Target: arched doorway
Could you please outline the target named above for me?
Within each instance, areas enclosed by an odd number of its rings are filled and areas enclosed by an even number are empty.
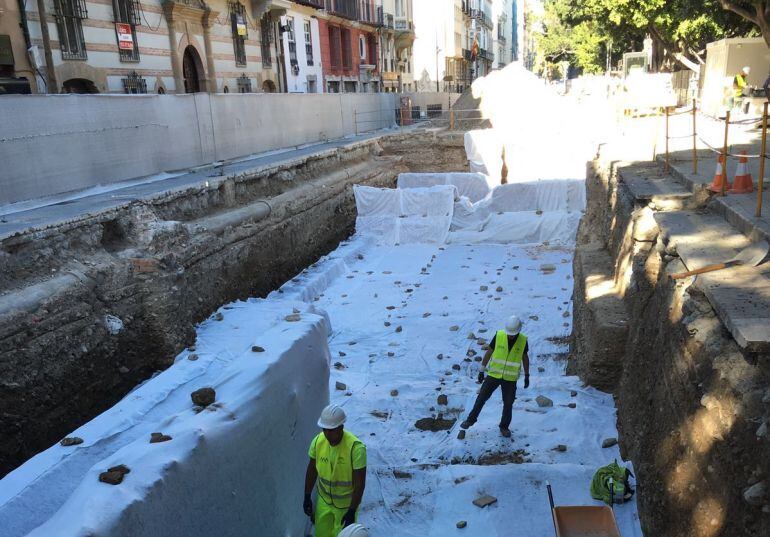
[[[62,93],[83,94],[95,94],[100,92],[91,80],[80,78],[72,78],[63,82],[62,87]]]
[[[202,64],[197,50],[189,44],[184,51],[182,64],[185,90],[186,93],[194,93],[202,91],[200,82],[202,70]]]
[[[273,81],[271,80],[265,80],[262,85],[262,88],[265,93],[273,93],[276,91],[276,87]]]

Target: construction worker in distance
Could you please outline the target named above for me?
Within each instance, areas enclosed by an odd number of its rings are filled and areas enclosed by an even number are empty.
[[[337,537],[342,529],[355,523],[358,509],[364,493],[366,477],[366,447],[355,435],[342,428],[347,416],[340,405],[332,404],[324,408],[318,421],[318,425],[323,430],[311,442],[308,454],[310,458],[306,472],[303,509],[315,526],[315,537]],[[314,511],[311,495],[315,485],[317,492],[317,501]]]
[[[356,523],[345,528],[338,534],[338,537],[369,537],[369,533],[365,527],[361,524]]]
[[[502,436],[508,438],[512,436],[509,428],[512,417],[512,408],[516,395],[517,383],[522,365],[524,369],[524,388],[529,388],[529,363],[527,338],[521,331],[521,322],[517,316],[513,315],[507,319],[504,330],[498,330],[491,342],[482,362],[482,367],[477,378],[482,384],[473,408],[467,418],[461,425],[461,429],[467,429],[475,424],[484,405],[499,386],[502,392],[503,406],[502,416],[499,426]],[[487,368],[488,374],[485,379],[484,372]]]
[[[744,94],[747,88],[748,84],[747,80],[750,73],[750,67],[746,66],[742,68],[741,72],[736,75],[733,80],[733,93],[730,105],[730,109],[741,109],[744,101]]]

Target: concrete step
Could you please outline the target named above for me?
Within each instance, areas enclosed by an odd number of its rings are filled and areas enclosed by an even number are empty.
[[[695,277],[695,285],[704,292],[720,319],[730,332],[740,347],[750,352],[770,352],[770,280],[763,270],[767,265],[758,267],[735,267]],[[655,218],[665,238],[673,245],[686,267],[691,270],[710,264],[723,262],[733,257],[751,242],[748,238],[717,214],[676,211],[655,214]]]
[[[622,164],[618,166],[619,176],[637,201],[651,203],[658,205],[667,205],[671,202],[680,202],[691,198],[693,194],[679,182],[664,172],[654,163],[635,163],[631,164]]]
[[[710,199],[711,208],[717,213],[721,215],[745,235],[755,240],[770,240],[770,194],[766,183],[763,195],[764,206],[762,217],[756,217],[757,192],[742,194],[732,194],[728,192],[725,196],[715,195]],[[698,174],[692,174],[691,163],[682,163],[672,162],[670,175],[692,192],[704,191],[712,181],[714,170],[713,162],[709,161],[700,165]],[[732,164],[728,164],[728,173],[731,180],[734,175]],[[756,173],[753,173],[755,188],[757,188]],[[662,158],[658,156],[658,162],[662,163]]]

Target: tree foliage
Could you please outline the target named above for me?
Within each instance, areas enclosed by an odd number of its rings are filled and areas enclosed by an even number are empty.
[[[608,52],[615,52],[615,60],[623,52],[641,50],[644,38],[649,35],[653,40],[657,67],[670,70],[676,63],[695,70],[704,62],[706,43],[726,37],[749,35],[754,31],[751,23],[759,24],[740,13],[725,8],[725,4],[768,4],[769,8],[764,11],[770,20],[770,0],[762,1],[733,2],[726,0],[546,0],[543,21],[543,36],[539,42],[543,47],[543,61],[548,63],[558,51],[560,58],[568,59],[584,71],[595,72],[604,70],[604,60]]]

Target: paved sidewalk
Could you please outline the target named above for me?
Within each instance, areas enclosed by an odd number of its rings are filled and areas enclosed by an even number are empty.
[[[40,230],[129,205],[137,200],[150,199],[177,191],[181,191],[204,185],[208,181],[221,181],[232,176],[282,164],[287,164],[311,155],[326,152],[333,152],[340,148],[400,132],[390,130],[375,132],[313,145],[229,161],[222,164],[216,163],[195,168],[167,179],[143,182],[129,181],[122,186],[116,183],[114,189],[93,194],[69,200],[64,196],[58,196],[49,200],[49,204],[0,216],[0,240],[29,231]]]

